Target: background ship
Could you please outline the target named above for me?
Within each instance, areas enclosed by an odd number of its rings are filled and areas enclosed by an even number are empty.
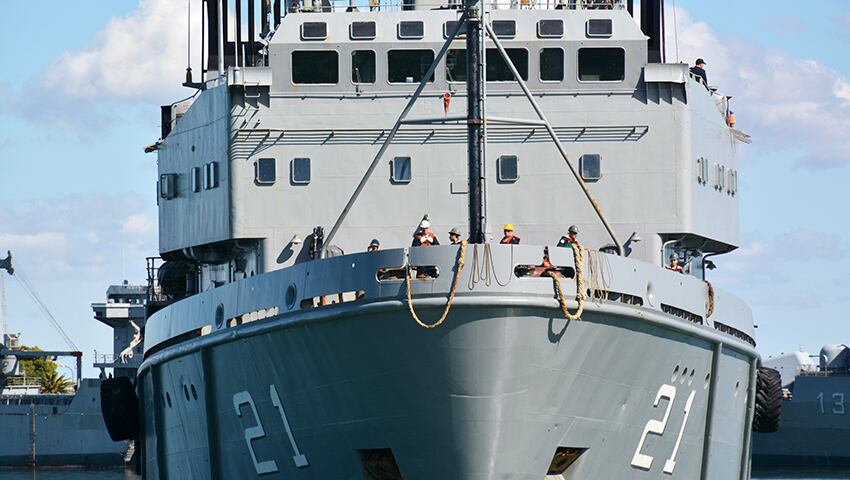
[[[778,467],[850,467],[850,445],[847,440],[850,433],[847,404],[850,400],[850,351],[846,345],[825,345],[817,356],[802,351],[783,354],[765,359],[764,364],[779,371],[785,393],[782,403],[782,412],[778,431],[771,433],[761,433],[754,436],[753,463],[757,468]]]
[[[750,309],[733,295],[703,281],[708,258],[734,250],[738,241],[737,143],[749,138],[728,125],[728,99],[690,75],[686,65],[663,63],[660,1],[641,1],[641,26],[634,22],[631,1],[498,4],[403,2],[399,4],[270,3],[206,1],[205,61],[197,84],[188,69],[186,85],[199,90],[193,98],[164,107],[162,137],[145,150],[157,153],[162,291],[173,302],[148,318],[137,386],[117,381],[104,385],[104,418],[117,437],[136,438],[146,479],[284,478],[451,479],[749,478],[750,431],[757,400],[758,358]],[[464,224],[469,244],[404,248],[423,215],[439,233]],[[496,224],[514,223],[525,241],[519,245],[491,244]],[[591,249],[553,247],[572,222]],[[685,266],[685,275],[662,267],[672,254]],[[363,248],[377,235],[385,249],[344,255]]]
[[[101,378],[82,378],[82,351],[41,351],[20,349],[21,335],[5,332],[2,307],[0,307],[0,364],[0,430],[4,439],[0,444],[0,467],[49,466],[123,466],[132,454],[126,441],[112,441],[108,435],[101,413],[100,400]],[[116,375],[129,375],[135,378],[135,372],[141,358],[141,345],[130,347],[132,336],[126,337],[133,321],[143,325],[144,304],[147,297],[147,289],[125,284],[109,287],[106,303],[94,304],[95,318],[113,327],[115,331],[115,355],[95,355],[95,366],[101,369],[101,377],[111,376],[113,368]],[[76,376],[71,387],[71,393],[44,393],[39,378],[27,377],[21,366],[21,360],[40,358],[54,359],[58,357],[72,357],[76,363]],[[3,298],[3,272],[13,275],[12,255],[0,261],[0,306]]]

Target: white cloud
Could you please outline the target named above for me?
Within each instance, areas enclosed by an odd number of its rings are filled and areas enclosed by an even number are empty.
[[[757,145],[763,145],[770,149],[798,149],[804,152],[798,161],[799,165],[810,169],[841,167],[850,164],[850,90],[847,79],[838,72],[814,60],[798,58],[766,47],[752,41],[739,38],[721,37],[705,22],[695,21],[683,9],[677,9],[678,50],[682,61],[691,61],[698,57],[706,58],[710,83],[719,87],[722,93],[733,96],[732,105],[738,121],[738,127],[752,134]],[[676,49],[674,35],[668,35],[668,56],[674,56]],[[668,15],[668,32],[673,31],[672,21]]]
[[[37,200],[17,205],[0,203],[0,224],[5,232],[0,235],[0,250],[9,250],[24,264],[30,278],[55,281],[61,279],[100,279],[106,285],[119,279],[122,260],[134,267],[143,268],[144,257],[156,253],[156,228],[147,213],[148,204],[136,195],[116,196],[77,194],[63,197]]]
[[[67,52],[51,65],[44,69],[38,81],[41,87],[59,92],[74,99],[104,99],[139,100],[161,103],[175,100],[188,91],[180,86],[185,76],[187,52],[187,3],[170,0],[141,0],[138,8],[123,18],[112,18],[103,29],[98,32],[89,46],[79,51]],[[193,46],[199,46],[201,2],[189,2],[193,7]],[[198,49],[194,50],[192,67],[198,76]]]
[[[155,233],[157,225],[150,217],[145,214],[134,214],[126,218],[122,225],[122,233],[130,235],[140,235]]]

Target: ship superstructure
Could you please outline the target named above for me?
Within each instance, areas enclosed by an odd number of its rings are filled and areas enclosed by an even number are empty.
[[[758,364],[750,310],[740,299],[703,281],[707,257],[734,250],[738,242],[737,144],[749,138],[727,124],[728,99],[690,75],[686,65],[662,63],[661,2],[642,1],[641,26],[633,18],[631,1],[494,4],[405,2],[399,5],[207,1],[206,64],[194,98],[163,108],[163,136],[146,150],[157,151],[162,291],[175,301],[148,319],[138,386],[142,469],[147,479],[280,478],[451,479],[748,478],[750,434]],[[450,227],[461,227],[469,244],[408,248],[423,215],[443,240]],[[520,245],[493,244],[503,223],[513,223],[523,239]],[[556,248],[570,223],[579,227],[582,247]],[[677,255],[687,275],[663,268],[670,255]],[[553,267],[540,275],[544,246]],[[380,238],[381,250],[363,252],[372,238]],[[225,29],[232,14],[238,32]]]
[[[4,438],[0,445],[0,467],[71,466],[87,466],[124,465],[127,442],[110,440],[100,410],[100,378],[82,378],[83,354],[79,351],[59,351],[22,349],[20,333],[5,333],[2,337],[4,341],[0,346],[0,430]],[[60,357],[73,358],[76,366],[73,379],[64,391],[45,390],[51,385],[43,385],[39,377],[27,376],[22,361],[44,358],[54,360]],[[15,273],[11,254],[4,260],[0,260],[0,282],[4,271],[11,275]],[[2,283],[0,283],[0,304],[3,296]],[[60,379],[65,380],[60,370]],[[29,285],[24,279],[22,285]]]

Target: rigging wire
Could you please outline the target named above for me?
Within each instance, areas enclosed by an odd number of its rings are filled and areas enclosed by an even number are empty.
[[[676,63],[680,62],[679,48],[678,35],[678,25],[676,12],[677,8],[676,7],[675,0],[672,0],[673,18],[674,43],[675,47],[676,55]]]
[[[45,316],[54,328],[60,335],[68,347],[74,351],[79,351],[78,347],[71,339],[50,311],[45,303],[37,291],[24,273],[18,259],[14,276],[12,277],[16,278],[23,288],[25,292],[30,297]]]

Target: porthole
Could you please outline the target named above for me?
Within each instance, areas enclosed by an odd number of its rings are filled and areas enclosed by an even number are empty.
[[[184,395],[187,401],[191,400],[190,399],[188,387],[185,385],[183,385],[183,389]]]
[[[679,375],[679,370],[680,368],[677,364],[674,368],[673,373],[671,377],[671,383],[674,383],[677,379]]]
[[[216,309],[215,314],[215,326],[218,330],[218,328],[222,328],[224,321],[224,308],[222,304],[219,304]]]
[[[327,24],[324,22],[304,22],[301,26],[301,36],[303,40],[322,40],[327,38]]]
[[[196,388],[194,384],[190,384],[192,385],[190,387],[193,399],[196,400],[198,399],[198,396]]]
[[[424,37],[424,22],[420,21],[401,21],[398,25],[398,39],[420,39]]]
[[[589,19],[586,23],[586,33],[587,37],[600,37],[604,38],[612,36],[613,31],[613,23],[611,19]]]
[[[170,394],[167,392],[166,391],[165,396],[167,405],[170,409],[172,407],[172,403],[171,401]]]
[[[288,310],[291,310],[295,306],[297,297],[297,288],[295,284],[291,283],[287,288],[285,295],[285,303]]]
[[[376,38],[376,22],[372,21],[362,21],[360,22],[352,22],[350,29],[350,36],[352,40],[368,40]]]

